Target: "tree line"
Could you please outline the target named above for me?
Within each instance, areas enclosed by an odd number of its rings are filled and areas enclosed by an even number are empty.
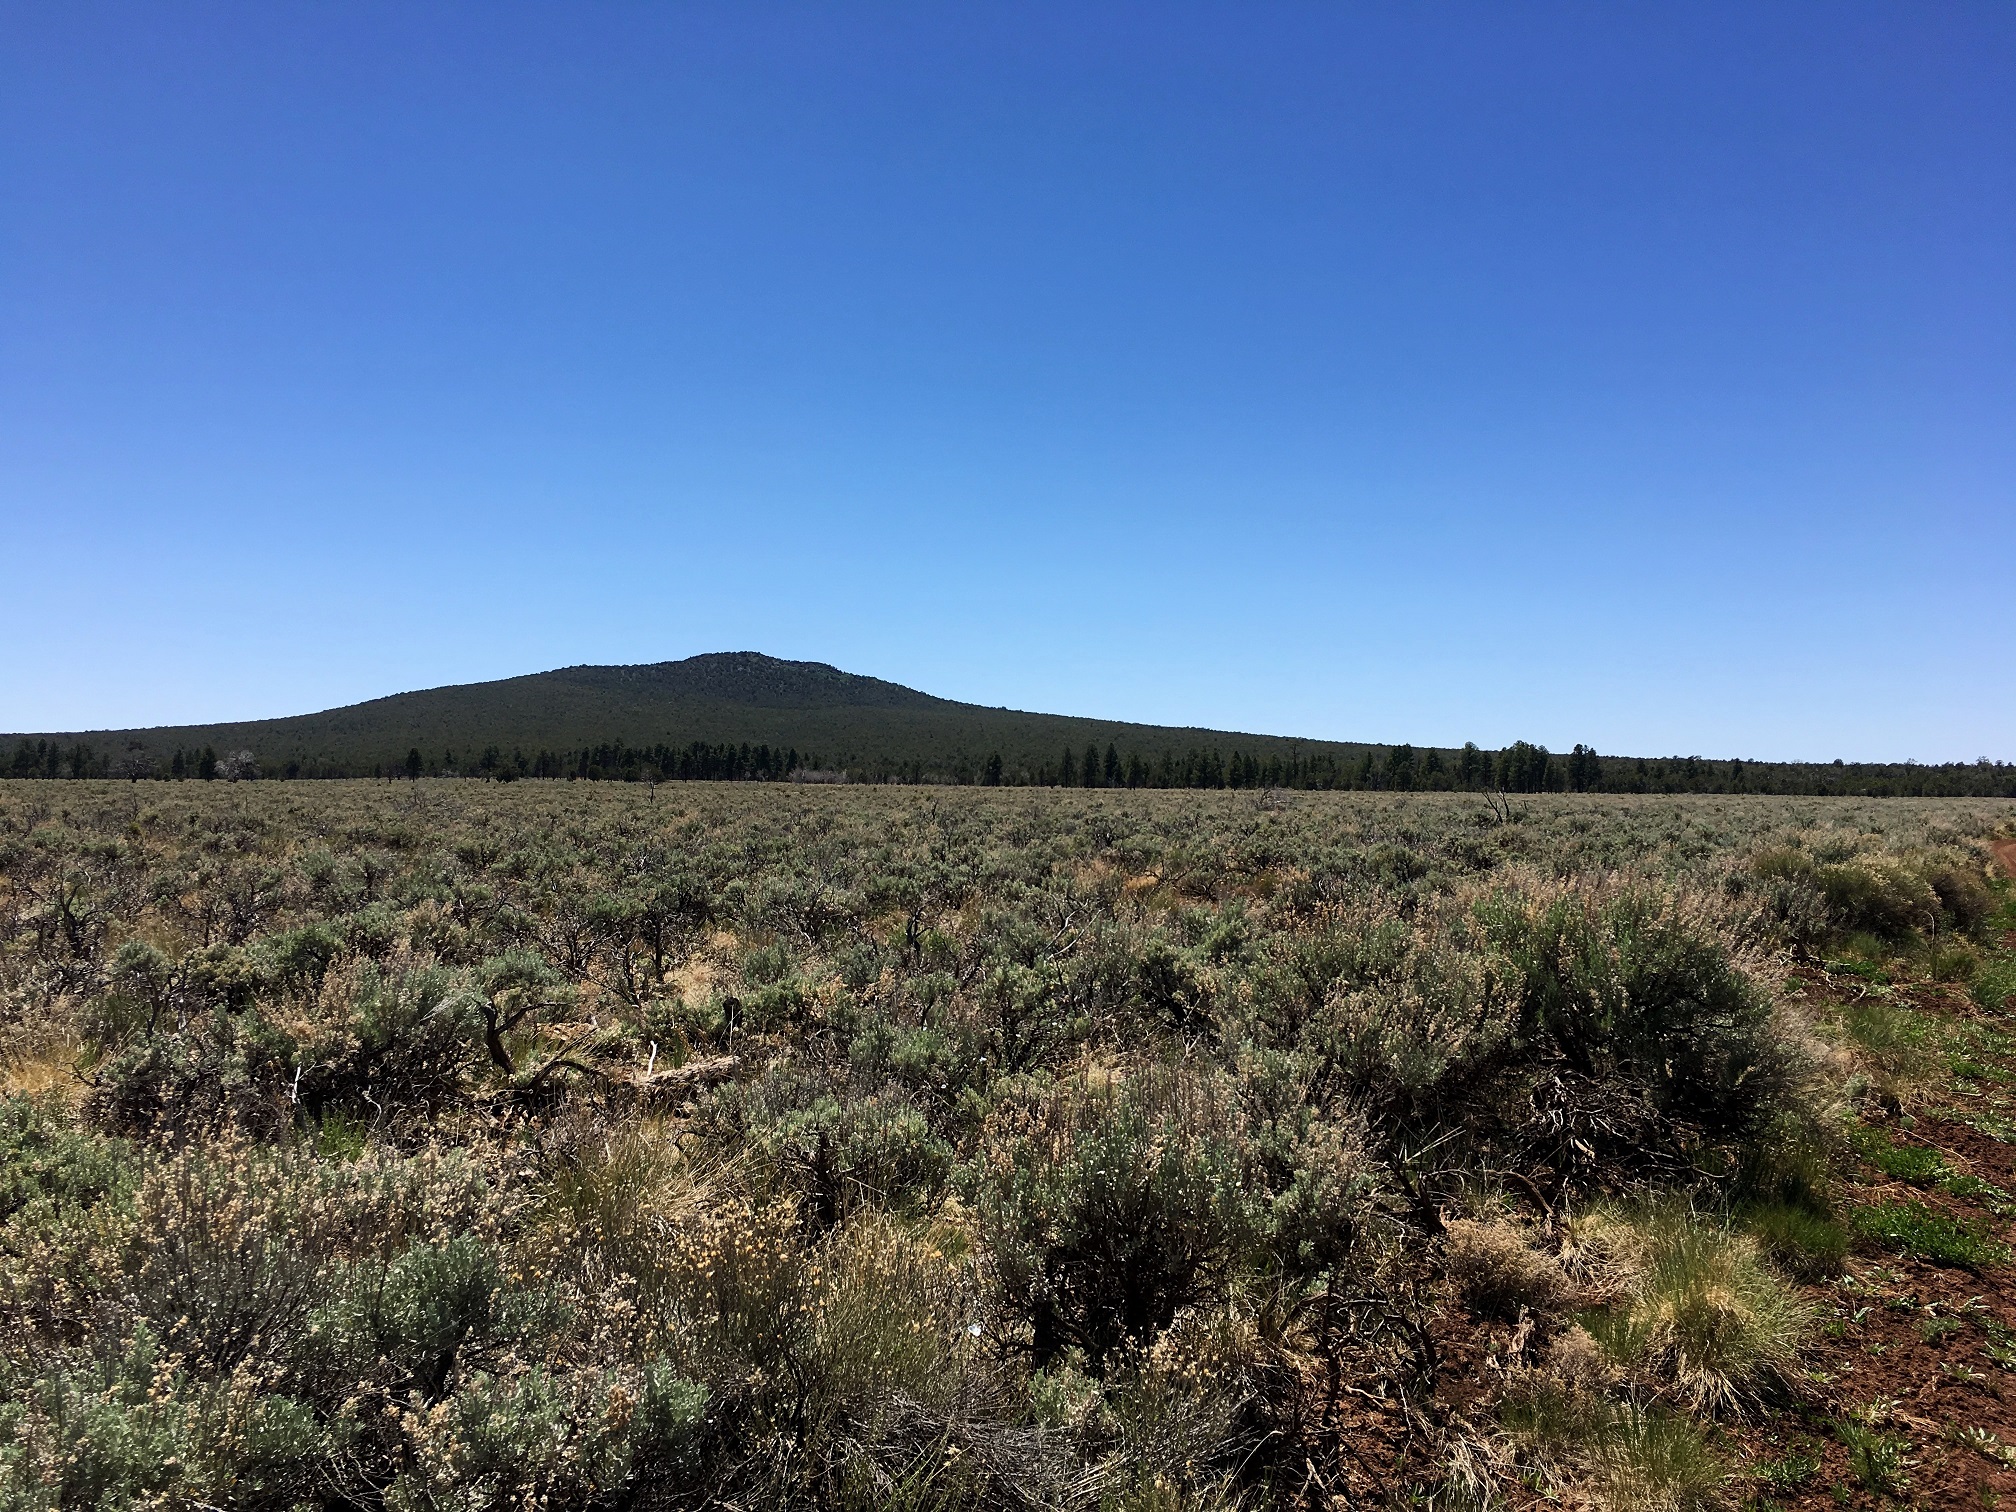
[[[636,747],[619,740],[558,752],[542,749],[530,757],[515,749],[507,759],[496,745],[488,747],[470,764],[469,775],[506,780],[525,778],[640,781],[776,781],[821,770],[818,758],[791,747],[744,743],[694,741],[678,747],[665,743]],[[400,776],[460,775],[452,750],[445,753],[441,766],[431,767],[418,749],[409,751]]]
[[[458,776],[491,780],[692,781],[806,781],[1137,789],[1240,789],[1664,793],[1754,793],[1817,796],[2016,796],[2016,763],[1781,763],[1603,756],[1582,743],[1561,754],[1522,740],[1494,752],[1469,743],[1454,752],[1408,745],[1262,753],[1236,748],[1121,752],[1115,743],[1065,747],[1053,761],[1011,760],[998,751],[934,761],[854,756],[827,759],[793,747],[744,742],[631,745],[619,739],[559,751],[486,748],[459,761],[453,749],[434,754],[411,748],[404,761],[367,767],[293,759],[264,768],[252,752],[178,747],[166,759],[135,744],[117,752],[85,743],[22,739],[2,771],[11,778],[173,780],[360,777],[399,778]]]
[[[1082,753],[1067,748],[1056,763],[1010,773],[998,754],[986,758],[975,780],[983,784],[1142,788],[1268,788],[1324,790],[1668,793],[1763,793],[1815,796],[2016,796],[2016,763],[1797,763],[1717,762],[1698,757],[1650,758],[1605,757],[1583,743],[1562,755],[1530,742],[1517,741],[1501,750],[1487,751],[1470,742],[1454,753],[1402,744],[1381,751],[1367,747],[1352,756],[1324,753],[1262,756],[1235,749],[1227,758],[1212,748],[1150,758],[1089,745]]]

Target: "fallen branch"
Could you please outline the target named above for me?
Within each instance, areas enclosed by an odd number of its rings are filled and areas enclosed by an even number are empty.
[[[742,1058],[738,1056],[722,1055],[689,1061],[684,1065],[638,1078],[634,1084],[642,1091],[679,1091],[708,1085],[729,1079],[741,1068]]]
[[[518,1090],[525,1091],[535,1090],[550,1076],[564,1070],[573,1070],[604,1080],[608,1079],[606,1073],[596,1068],[573,1059],[563,1052],[553,1057],[519,1084]]]

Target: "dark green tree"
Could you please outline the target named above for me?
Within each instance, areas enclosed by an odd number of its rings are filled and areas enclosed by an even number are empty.
[[[1416,770],[1416,754],[1411,745],[1404,743],[1393,748],[1389,753],[1386,764],[1386,787],[1398,791],[1409,791],[1415,786]]]
[[[1498,784],[1504,791],[1527,793],[1547,791],[1558,785],[1556,769],[1547,748],[1523,741],[1517,741],[1500,753],[1497,765]]]
[[[1474,790],[1487,784],[1490,774],[1489,760],[1474,742],[1466,742],[1458,756],[1456,771],[1457,785],[1464,790]]]
[[[1578,742],[1573,748],[1567,762],[1568,785],[1574,792],[1597,791],[1602,785],[1601,761],[1593,748]]]

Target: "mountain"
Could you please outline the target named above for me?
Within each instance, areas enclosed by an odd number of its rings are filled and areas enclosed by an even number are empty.
[[[796,752],[801,766],[848,770],[863,776],[975,778],[997,754],[1006,780],[1034,780],[1092,744],[1154,763],[1199,750],[1259,758],[1355,760],[1366,746],[1028,713],[953,701],[821,663],[783,660],[752,652],[731,652],[638,666],[578,666],[494,681],[403,693],[317,713],[256,721],[109,731],[0,736],[6,745],[43,742],[66,751],[86,746],[100,763],[166,769],[178,753],[251,751],[265,774],[364,775],[404,766],[410,751],[420,750],[424,769],[474,769],[494,749],[493,765],[558,776],[591,765],[616,773],[629,753],[749,745]]]
[[[408,771],[413,752],[424,774],[455,771],[502,777],[713,778],[848,777],[875,780],[1069,784],[1083,780],[1084,752],[1095,749],[1101,780],[1156,787],[1342,787],[1660,792],[1762,792],[1888,796],[2016,796],[2016,766],[2009,763],[1772,763],[1602,756],[1579,746],[1565,758],[1519,741],[1499,752],[1412,749],[1046,715],[958,702],[820,664],[736,651],[640,666],[580,666],[494,681],[410,692],[312,714],[239,723],[0,736],[0,775],[20,777],[197,776],[236,772],[233,753],[250,751],[262,776],[366,776]]]

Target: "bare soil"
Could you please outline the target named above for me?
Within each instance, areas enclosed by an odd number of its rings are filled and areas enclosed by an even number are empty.
[[[1861,1242],[1840,1277],[1803,1288],[1819,1323],[1809,1345],[1809,1385],[1802,1399],[1733,1433],[1756,1477],[1746,1506],[1817,1512],[1845,1507],[1992,1508],[2016,1496],[2016,1373],[1990,1358],[1991,1342],[2016,1336],[2016,1263],[1991,1264],[1978,1271],[1934,1265]],[[2016,1079],[2016,1061],[1988,1056],[1983,1087],[1959,1080],[1913,1118],[1884,1122],[1895,1142],[1937,1149],[1949,1170],[2016,1193],[2016,1149],[1967,1121]],[[1994,1199],[1966,1200],[1938,1188],[1892,1181],[1865,1164],[1848,1202],[1911,1201],[1984,1229],[2006,1246],[2016,1240],[2016,1225],[1988,1210]],[[1835,1426],[1844,1419],[1870,1424],[1907,1442],[1901,1481],[1891,1492],[1872,1491],[1857,1472]],[[1899,1002],[1951,1024],[1971,1022],[2006,1033],[2016,1027],[2007,1014],[1985,1012],[1956,990],[1921,984],[1894,989]],[[1816,997],[1842,1000],[1856,993],[1818,973],[1801,972],[1802,985]],[[1814,1457],[1819,1465],[1802,1480],[1768,1474],[1769,1466]],[[1996,841],[1996,860],[2016,876],[2016,840]]]

